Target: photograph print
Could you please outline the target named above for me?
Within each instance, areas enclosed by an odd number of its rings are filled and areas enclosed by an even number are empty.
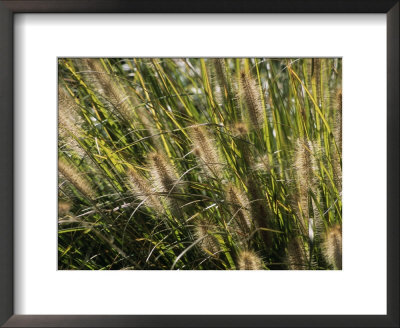
[[[58,270],[342,270],[342,58],[58,58]]]

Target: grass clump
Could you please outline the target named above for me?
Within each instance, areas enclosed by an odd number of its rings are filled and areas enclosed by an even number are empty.
[[[159,58],[59,58],[59,144],[59,200],[58,261],[59,269],[72,270],[163,270],[167,269],[190,270],[306,270],[341,269],[342,181],[342,129],[341,60],[336,58],[292,59],[245,58]]]

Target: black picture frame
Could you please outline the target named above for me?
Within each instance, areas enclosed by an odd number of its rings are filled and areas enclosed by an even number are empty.
[[[399,0],[393,0],[255,0],[209,0],[195,1],[173,0],[140,0],[136,1],[120,0],[58,0],[21,1],[17,0],[0,0],[0,174],[0,324],[6,327],[200,327],[393,327],[399,327],[399,154]],[[14,164],[13,160],[14,148],[14,132],[13,93],[13,19],[15,13],[385,13],[387,17],[387,248],[387,315],[294,315],[290,316],[274,315],[263,316],[197,315],[161,315],[155,316],[131,315],[104,316],[96,315],[14,315],[13,248]]]

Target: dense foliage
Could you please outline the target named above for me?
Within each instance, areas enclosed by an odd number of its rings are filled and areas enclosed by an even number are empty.
[[[342,269],[341,171],[342,125],[341,76],[341,59],[233,59],[168,59],[66,59],[59,59],[59,257],[59,269],[190,269],[194,270],[269,269]]]

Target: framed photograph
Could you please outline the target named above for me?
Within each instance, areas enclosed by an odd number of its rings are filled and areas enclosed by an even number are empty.
[[[290,1],[210,3],[99,1],[0,1],[1,124],[0,199],[2,210],[0,225],[0,323],[5,327],[133,327],[166,326],[189,327],[301,327],[355,326],[399,327],[398,251],[399,191],[399,57],[399,1],[299,2]]]

